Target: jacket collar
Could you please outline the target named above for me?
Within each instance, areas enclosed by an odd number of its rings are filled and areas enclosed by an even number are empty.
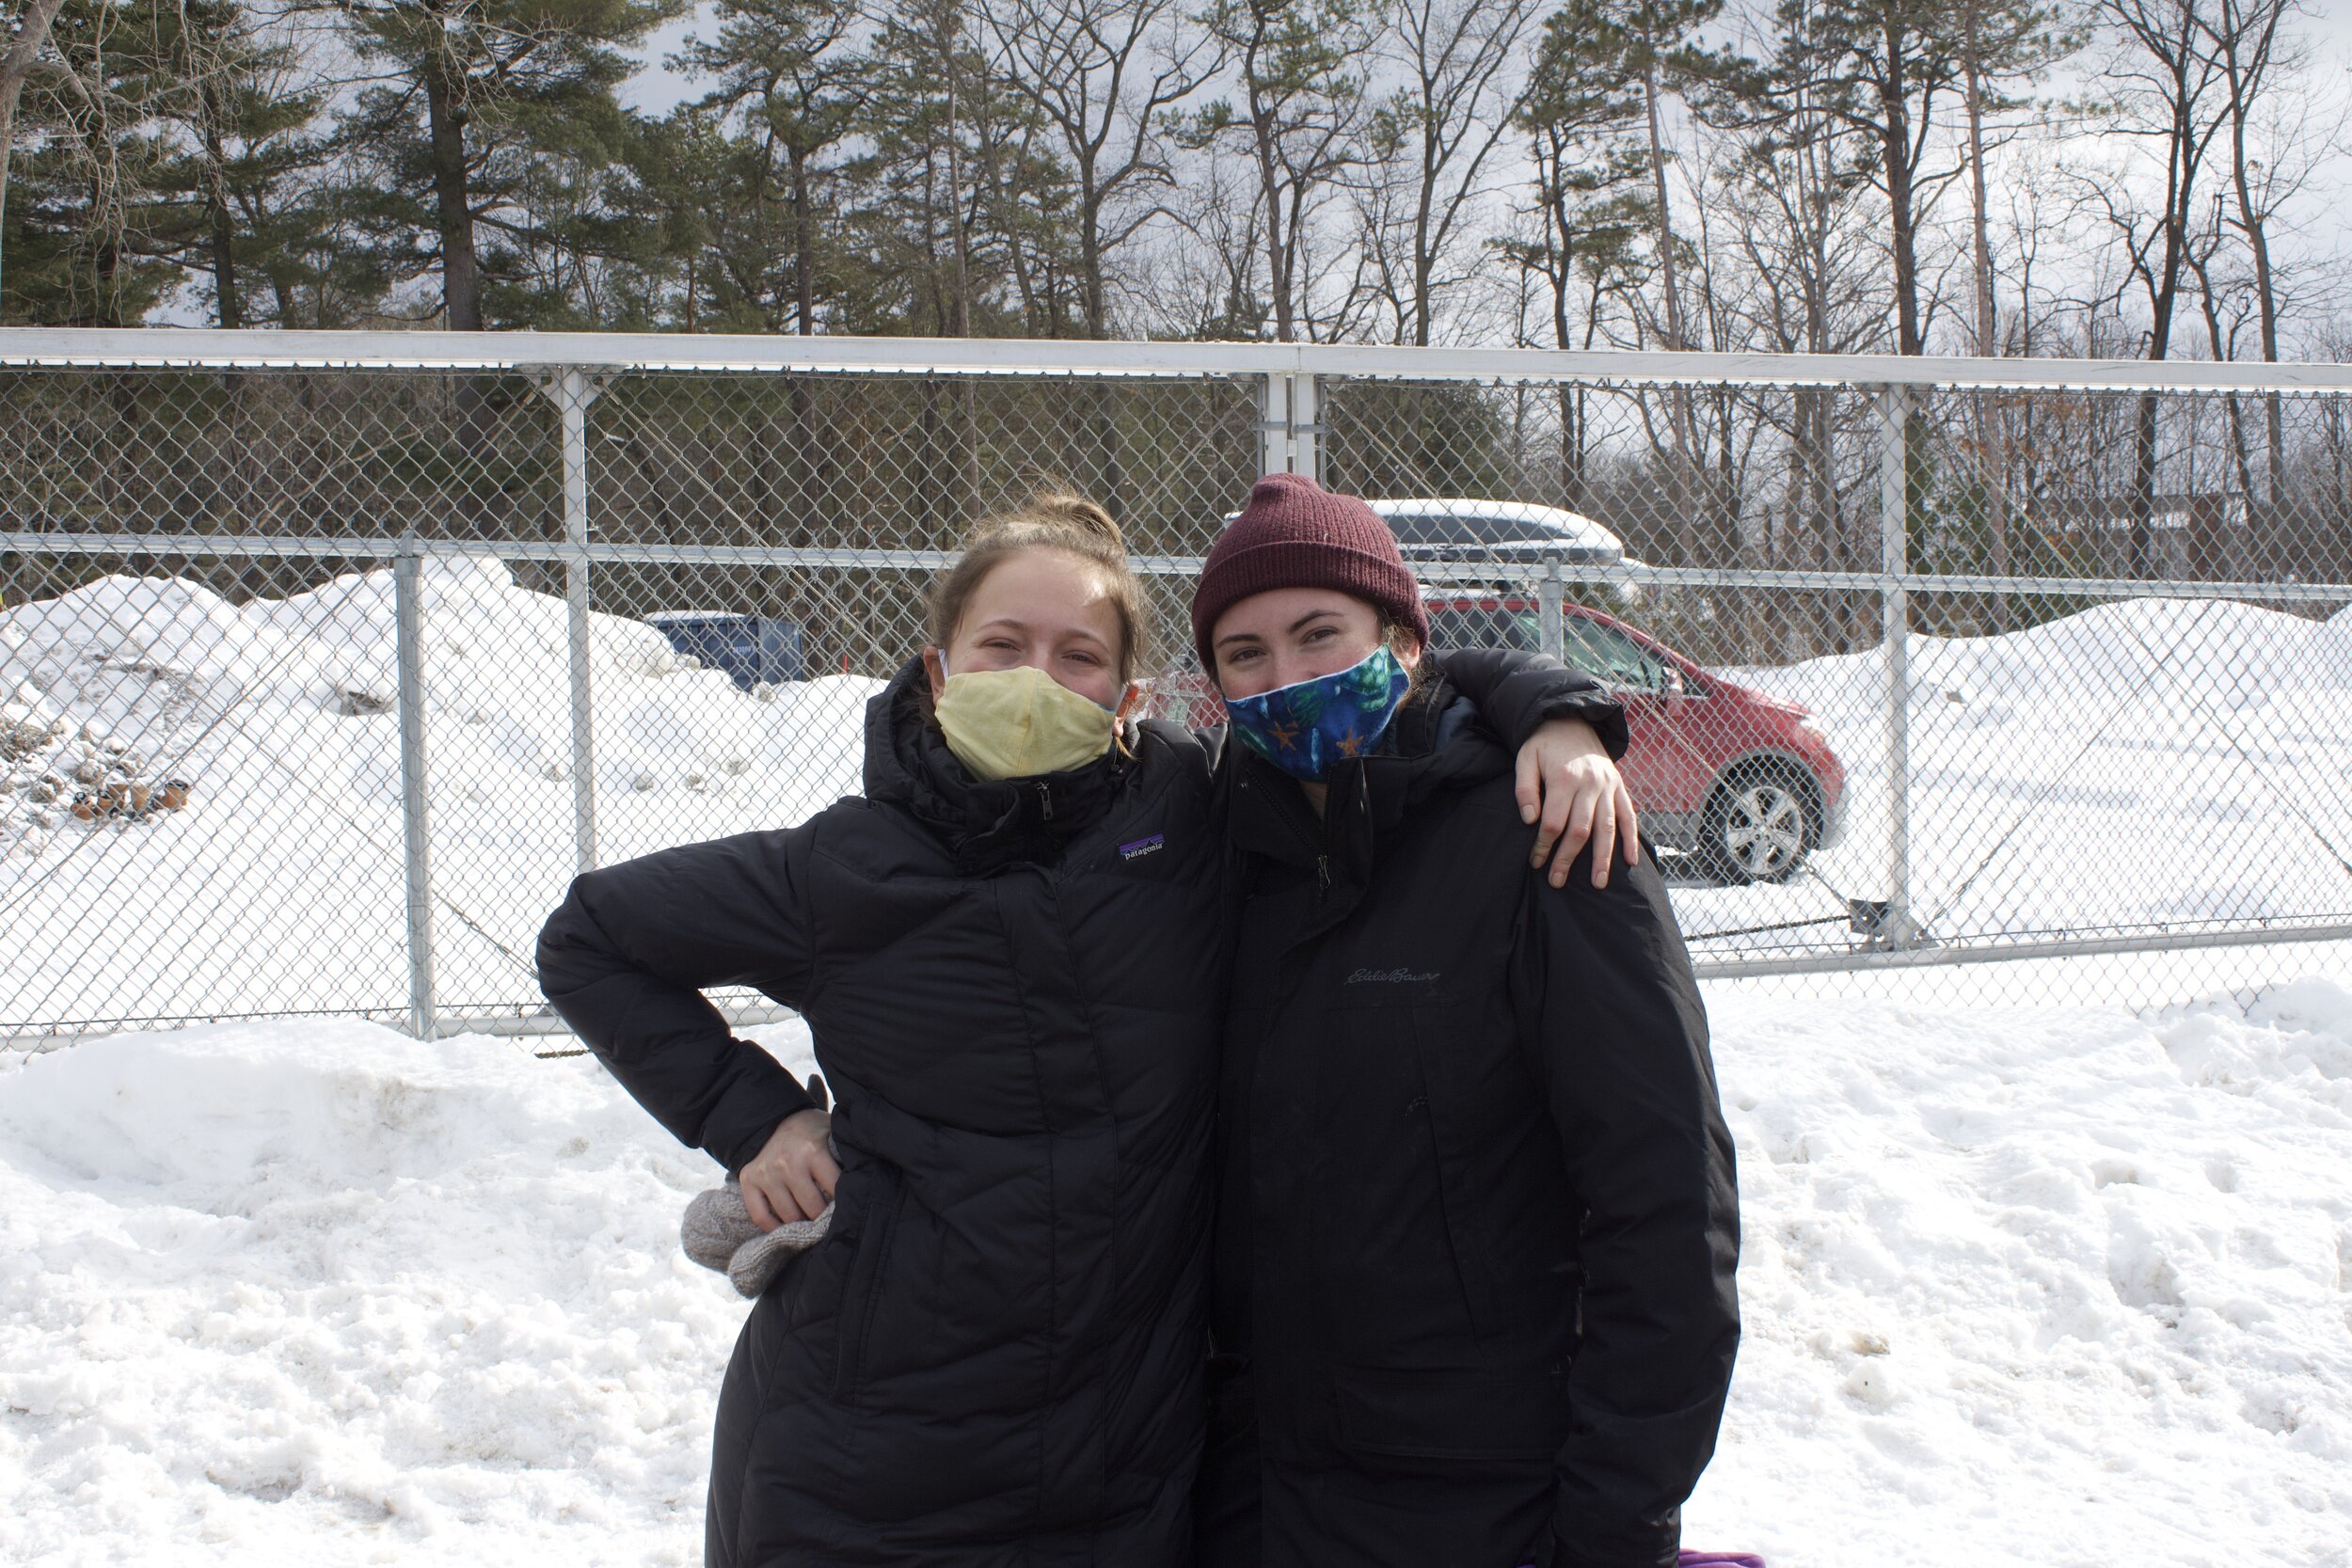
[[[1359,901],[1380,859],[1397,839],[1409,814],[1426,800],[1494,777],[1507,769],[1509,759],[1494,740],[1473,723],[1475,712],[1439,675],[1427,680],[1400,709],[1380,752],[1343,764],[1330,772],[1324,814],[1319,820],[1295,782],[1256,755],[1237,748],[1230,821],[1236,847],[1248,853],[1313,873],[1318,883],[1318,912],[1311,930],[1328,928]]]
[[[909,663],[868,705],[866,730],[865,791],[867,799],[902,805],[949,847],[961,874],[982,875],[1017,863],[1049,863],[1058,861],[1065,844],[1104,816],[1131,761],[1118,750],[1082,768],[1027,779],[991,781],[976,780],[946,745],[931,717],[928,682],[920,659]]]

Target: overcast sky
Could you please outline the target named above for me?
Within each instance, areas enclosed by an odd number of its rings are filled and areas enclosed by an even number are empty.
[[[623,90],[626,102],[644,112],[660,115],[700,90],[701,85],[666,68],[662,60],[699,28],[707,38],[717,32],[711,5],[698,4],[693,13],[657,31],[641,53],[646,64]],[[2323,67],[2330,65],[2340,79],[2352,72],[2352,0],[2302,0],[2306,14],[2297,26],[2313,40]]]
[[[707,84],[672,70],[663,62],[693,33],[713,38],[718,28],[713,7],[705,0],[693,12],[654,34],[640,53],[645,66],[623,87],[624,100],[641,112],[659,116],[707,88]],[[2352,95],[2352,0],[2302,0],[2304,14],[2296,24],[2312,47],[2313,83],[2324,100]],[[2290,250],[2343,253],[2352,247],[2352,187],[2310,191],[2303,202],[2284,214],[2290,228],[2300,231],[2280,236]],[[2098,154],[2081,160],[2079,145],[2070,147],[2070,161],[2095,162]],[[2100,55],[2095,50],[2083,56],[2084,67],[2096,66]],[[2352,165],[2352,150],[2337,159],[2339,167]]]

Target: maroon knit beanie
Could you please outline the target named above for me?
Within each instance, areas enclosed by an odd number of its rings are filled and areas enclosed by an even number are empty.
[[[1257,481],[1243,510],[1213,546],[1195,589],[1191,610],[1197,650],[1204,672],[1214,678],[1216,667],[1209,639],[1220,614],[1241,600],[1268,590],[1307,587],[1334,589],[1372,602],[1425,643],[1430,626],[1418,584],[1388,526],[1361,499],[1328,492],[1305,475],[1276,472]]]

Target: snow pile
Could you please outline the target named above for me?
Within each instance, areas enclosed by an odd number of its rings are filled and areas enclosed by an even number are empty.
[[[2147,599],[2111,603],[2004,636],[1909,641],[1913,911],[1931,938],[2053,936],[2086,926],[2173,929],[2259,921],[2322,922],[2352,916],[2343,866],[2352,844],[2352,613],[2319,622],[2236,602]],[[1883,654],[1875,650],[1787,666],[1725,672],[1740,683],[1812,708],[1848,772],[1848,834],[1784,889],[1677,888],[1677,909],[1692,937],[1816,915],[1842,916],[1845,897],[1885,896],[1887,791]],[[1718,954],[1742,939],[1698,943]]]
[[[363,1024],[222,1026],[99,1041],[0,1066],[0,1560],[20,1563],[697,1562],[710,1415],[743,1304],[675,1250],[679,1211],[716,1169],[674,1144],[585,1058],[547,1062],[482,1037],[424,1046]],[[2308,979],[2240,1007],[2032,1012],[1714,998],[1718,1066],[1742,1166],[1747,1334],[1722,1449],[1687,1513],[1688,1541],[1763,1550],[1775,1568],[1982,1568],[1997,1564],[2339,1568],[2352,1560],[2352,988]],[[805,1037],[794,1025],[765,1032],[778,1056],[807,1071]]]
[[[342,577],[293,598],[234,606],[184,579],[108,578],[54,600],[0,610],[1,917],[44,937],[0,991],[0,1031],[176,1016],[405,1008],[407,981],[392,578],[381,572]],[[2343,869],[2352,841],[2352,611],[2321,623],[2230,601],[2118,602],[1999,638],[1911,640],[1912,909],[1932,941],[2352,918]],[[530,942],[577,865],[566,606],[521,588],[496,560],[428,562],[421,581],[437,981],[445,1009],[537,1010]],[[607,863],[670,845],[799,821],[860,784],[864,708],[879,683],[842,675],[745,693],[636,620],[591,616],[596,854]],[[1878,652],[1730,674],[1814,708],[1848,771],[1847,836],[1786,887],[1677,886],[1677,911],[1702,961],[1740,949],[1846,944],[1847,899],[1886,896],[1888,791]],[[187,811],[123,809],[86,825],[68,814],[75,792],[133,802],[172,775],[189,781]]]
[[[108,577],[56,599],[0,610],[0,690],[17,693],[0,715],[8,776],[0,799],[0,906],[12,928],[44,933],[24,973],[0,990],[0,1029],[184,1013],[400,1008],[407,990],[393,578],[381,571],[342,577],[292,598],[236,606],[186,579]],[[568,624],[563,600],[519,588],[496,560],[428,562],[421,574],[421,634],[438,978],[447,1006],[537,1006],[530,942],[575,868]],[[863,708],[879,682],[843,676],[748,692],[675,651],[651,626],[599,612],[589,623],[598,856],[608,862],[683,842],[796,822],[858,786]],[[72,795],[120,788],[126,803],[169,775],[187,780],[187,810],[74,819]]]

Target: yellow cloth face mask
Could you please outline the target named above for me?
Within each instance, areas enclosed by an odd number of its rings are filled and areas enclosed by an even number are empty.
[[[948,674],[934,710],[947,747],[977,778],[993,781],[1068,771],[1084,766],[1105,753],[1116,736],[1117,713],[1061,685],[1042,670],[1025,665],[1015,669]]]

